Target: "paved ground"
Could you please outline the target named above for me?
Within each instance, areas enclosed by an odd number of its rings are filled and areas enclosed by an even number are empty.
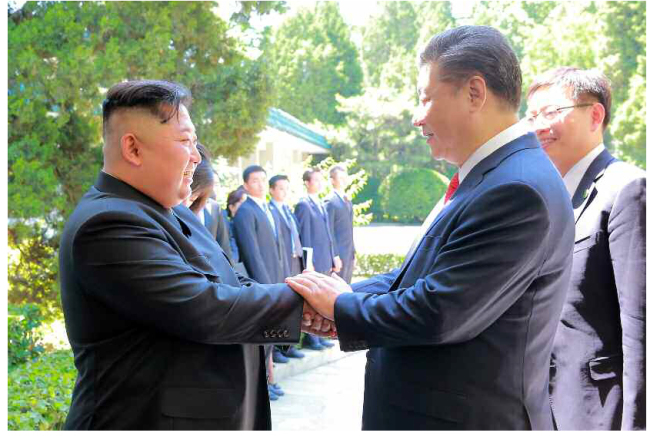
[[[419,225],[407,225],[374,224],[367,226],[362,226],[354,227],[354,236],[355,246],[358,252],[365,254],[389,254],[391,253],[405,255],[410,247],[420,227]]]
[[[342,430],[353,431],[360,430],[361,424],[365,361],[365,352],[344,353],[340,351],[338,345],[327,351],[330,362],[316,368],[281,379],[279,383],[286,394],[278,400],[271,402],[273,430],[288,431],[319,431]],[[306,353],[322,353],[313,351]],[[315,360],[309,355],[310,360]]]

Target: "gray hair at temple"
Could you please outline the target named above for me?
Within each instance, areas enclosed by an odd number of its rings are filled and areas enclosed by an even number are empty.
[[[594,99],[605,107],[605,115],[602,126],[604,131],[609,123],[612,99],[610,82],[603,73],[595,69],[585,70],[574,67],[568,67],[564,66],[553,69],[542,74],[534,79],[528,90],[527,99],[529,99],[536,91],[554,86],[559,86],[567,90],[570,98],[577,103],[588,103]]]
[[[522,74],[518,60],[512,48],[504,36],[497,30],[488,26],[474,26],[466,25],[447,30],[432,37],[423,50],[419,53],[419,67],[433,63],[438,66],[443,82],[455,82],[460,85],[474,75],[480,75],[485,81],[488,89],[506,103],[509,108],[517,111],[520,105],[522,88]]]

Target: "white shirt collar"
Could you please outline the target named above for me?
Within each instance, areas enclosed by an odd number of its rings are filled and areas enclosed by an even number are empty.
[[[576,190],[590,165],[605,148],[602,142],[579,161],[562,177],[570,197],[573,198]]]
[[[252,196],[253,195],[248,195],[248,198],[252,199],[264,212],[265,209],[266,201]]]
[[[317,194],[308,194],[309,198],[310,198],[318,205],[322,204],[321,203],[321,201]]]
[[[528,122],[525,120],[521,120],[493,137],[477,149],[475,151],[458,170],[460,184],[464,179],[475,166],[491,154],[504,145],[530,132],[530,128]]]

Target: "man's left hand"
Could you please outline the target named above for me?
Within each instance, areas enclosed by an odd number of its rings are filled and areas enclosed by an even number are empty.
[[[334,274],[330,277],[316,272],[304,272],[304,273],[294,277],[287,278],[285,281],[292,289],[298,293],[317,311],[325,318],[334,321],[334,305],[337,297],[342,293],[352,291],[351,287],[342,279],[338,275]]]

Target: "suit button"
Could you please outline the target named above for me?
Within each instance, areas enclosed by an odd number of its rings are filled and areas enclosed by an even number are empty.
[[[287,338],[289,337],[289,334],[287,330],[285,328],[283,335],[286,339]]]
[[[269,337],[269,335],[268,331],[264,331],[264,337],[267,338]]]
[[[276,336],[276,332],[275,330],[271,330],[270,332],[270,336],[271,338],[275,338]]]

